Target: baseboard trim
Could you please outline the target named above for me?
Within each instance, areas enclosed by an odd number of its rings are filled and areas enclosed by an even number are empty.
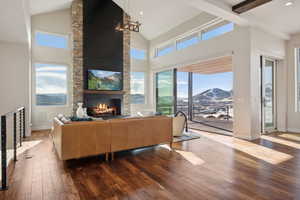
[[[290,132],[296,133],[300,133],[300,129],[294,128],[288,128],[287,131]]]
[[[38,126],[34,126],[32,127],[32,131],[49,130],[51,129],[51,126],[47,125],[40,125]]]

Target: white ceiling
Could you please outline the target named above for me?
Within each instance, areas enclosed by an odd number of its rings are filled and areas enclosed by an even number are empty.
[[[263,26],[266,26],[266,28],[276,29],[277,31],[288,35],[300,32],[300,0],[295,0],[293,5],[288,7],[284,5],[288,0],[274,0],[272,1],[242,14],[240,15],[243,17],[254,23],[257,22]],[[222,0],[231,5],[236,5],[244,0]]]
[[[30,0],[30,9],[31,15],[32,15],[49,12],[63,9],[70,8],[72,0]]]
[[[150,0],[130,0],[130,14],[142,22],[142,28],[141,32],[147,39],[151,40],[184,22],[198,15],[203,11],[234,22],[241,25],[246,24],[254,25],[274,33],[287,39],[289,35],[300,32],[300,26],[299,22],[300,16],[300,1],[296,0],[294,5],[290,7],[283,6],[286,0],[274,0],[271,2],[239,15],[233,14],[230,7],[244,0]],[[30,0],[31,4],[31,14],[36,14],[43,13],[70,7],[72,0]],[[124,4],[127,0],[114,0],[120,7],[127,8]],[[143,11],[143,16],[138,15],[140,11]]]
[[[115,2],[132,16],[137,19],[142,23],[142,28],[141,32],[145,38],[149,40],[153,39],[162,34],[168,31],[182,23],[200,14],[202,11],[184,3],[184,1],[178,1],[174,2],[174,0],[130,0],[129,8],[129,12],[128,7],[127,0],[113,0]],[[143,11],[143,16],[139,15],[140,11]]]
[[[300,32],[300,1],[295,1],[294,5],[288,7],[286,6],[285,5],[286,0],[273,0],[273,1],[262,6],[256,8],[250,11],[243,14],[244,17],[251,19],[255,21],[258,21],[273,29],[275,29],[280,32],[287,34],[292,34]]]
[[[10,1],[5,1],[1,2],[0,11],[0,41],[12,42],[17,43],[27,43],[29,40],[29,21],[30,17],[29,14],[29,10],[28,8],[25,0],[8,0]]]

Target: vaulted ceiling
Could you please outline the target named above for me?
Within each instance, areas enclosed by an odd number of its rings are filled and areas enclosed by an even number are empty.
[[[33,15],[48,12],[69,8],[70,8],[71,2],[74,0],[30,0],[30,4],[31,14]]]
[[[285,3],[289,0],[272,0],[272,1],[242,14],[241,16],[253,22],[253,23],[258,22],[262,24],[262,26],[266,26],[266,28],[270,28],[275,29],[279,32],[289,35],[290,34],[294,34],[300,32],[300,24],[298,19],[300,19],[300,1],[294,1],[294,4],[290,6],[285,6]],[[222,0],[231,6],[236,5],[244,0]]]
[[[117,4],[137,19],[143,24],[141,32],[148,40],[154,39],[156,37],[166,32],[184,22],[200,14],[202,11],[184,3],[184,1],[177,1],[174,4],[174,0],[130,0],[129,9],[126,3],[124,3],[128,1],[120,0],[114,0]],[[143,13],[143,15],[140,15],[141,10]]]
[[[127,0],[114,0],[118,5],[126,10],[135,18],[143,22],[142,33],[146,38],[150,40],[166,32],[180,24],[194,17],[202,12],[206,12],[213,15],[232,21],[237,24],[242,25],[250,25],[259,27],[269,32],[271,32],[283,38],[288,39],[290,35],[295,33],[300,32],[300,25],[298,21],[300,17],[300,1],[295,1],[294,5],[288,7],[284,5],[287,0],[275,0],[253,9],[240,15],[232,12],[231,7],[242,1],[243,0],[150,0],[129,0],[130,4],[130,10],[126,4]],[[37,14],[70,7],[71,1],[73,0],[30,0],[31,4],[31,14]],[[143,16],[139,15],[142,10]]]

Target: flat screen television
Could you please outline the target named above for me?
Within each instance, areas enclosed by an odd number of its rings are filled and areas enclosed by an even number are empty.
[[[122,72],[118,72],[102,70],[88,70],[88,89],[90,90],[94,90],[113,91],[117,91],[122,90]]]

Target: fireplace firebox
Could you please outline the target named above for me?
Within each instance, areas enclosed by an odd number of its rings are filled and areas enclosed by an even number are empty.
[[[87,113],[89,116],[96,117],[105,117],[116,116],[121,115],[122,97],[117,95],[87,95],[85,99],[86,100],[85,104],[87,108]]]

